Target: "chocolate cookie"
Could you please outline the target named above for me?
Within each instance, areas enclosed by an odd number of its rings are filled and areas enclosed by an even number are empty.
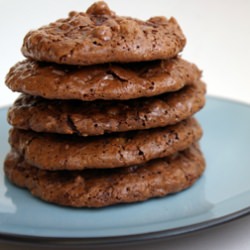
[[[35,132],[13,129],[10,132],[9,141],[12,147],[20,153],[24,155],[25,160],[29,163],[43,169],[54,170],[60,170],[64,169],[73,170],[77,170],[87,168],[111,168],[141,164],[153,159],[169,155],[186,148],[199,139],[202,135],[202,131],[198,123],[194,118],[190,118],[175,125],[147,130],[126,132],[122,133],[116,133],[95,137],[82,137],[71,135],[63,135],[36,133]]]
[[[205,162],[201,152],[197,146],[192,146],[185,150],[167,158],[153,160],[142,165],[122,168],[99,170],[65,171],[48,171],[39,169],[28,164],[17,152],[13,151],[9,153],[5,161],[5,172],[10,181],[19,186],[29,189],[32,194],[46,201],[62,205],[77,207],[102,207],[119,203],[125,203],[141,201],[154,197],[160,197],[172,193],[178,192],[191,186],[200,176],[203,172],[205,167]]]
[[[153,17],[146,21],[139,20],[128,17],[122,17],[115,15],[104,2],[98,2],[90,6],[86,12],[70,12],[67,19],[60,19],[55,22],[36,30],[31,31],[25,36],[22,49],[22,53],[27,57],[35,60],[53,62],[61,64],[88,65],[98,64],[110,62],[132,62],[171,58],[178,54],[185,46],[186,40],[177,22],[174,18],[167,19],[164,17]]]
[[[139,130],[164,126],[176,123],[192,115],[203,107],[205,103],[205,85],[201,82],[196,83],[185,87],[177,92],[164,94],[160,96],[126,101],[97,101],[93,102],[48,100],[38,97],[22,94],[15,102],[13,106],[9,109],[8,118],[9,123],[15,127],[26,130],[30,129],[37,132],[45,132],[65,134],[76,134],[81,136],[94,135],[99,135],[111,132],[119,132],[133,130]]]
[[[11,68],[6,78],[6,83],[8,87],[14,91],[21,92],[37,96],[41,96],[48,99],[77,99],[81,100],[112,99],[122,100],[159,95],[166,92],[170,92],[178,90],[188,84],[191,84],[201,78],[201,71],[194,65],[180,58],[174,58],[167,60],[123,65],[115,64],[108,64],[85,67],[69,66],[43,63],[39,63],[34,61],[28,60],[21,61]]]

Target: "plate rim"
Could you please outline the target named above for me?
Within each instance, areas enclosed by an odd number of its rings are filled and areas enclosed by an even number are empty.
[[[89,246],[93,247],[96,246],[104,246],[125,244],[134,243],[138,243],[148,241],[164,239],[168,239],[192,233],[211,228],[217,226],[225,224],[246,216],[250,214],[250,206],[229,214],[210,220],[206,220],[206,221],[172,229],[163,230],[152,232],[137,234],[126,235],[118,236],[96,237],[53,237],[37,236],[23,235],[8,233],[4,233],[0,232],[0,241],[31,244],[33,245],[54,246],[60,247],[61,246],[75,246],[77,245],[86,247]]]
[[[43,246],[77,246],[75,245],[84,246],[106,246],[113,245],[126,244],[140,242],[147,240],[152,240],[167,239],[171,238],[185,235],[191,233],[196,232],[207,229],[230,222],[245,216],[250,215],[250,206],[241,209],[234,212],[220,217],[189,225],[169,229],[137,234],[129,234],[117,236],[91,237],[58,237],[36,236],[25,234],[20,234],[0,232],[0,241],[11,242]],[[211,99],[219,101],[233,103],[237,105],[248,107],[250,108],[250,104],[242,101],[229,98],[211,95],[206,95],[206,99]],[[0,107],[0,111],[7,109],[11,106],[9,104],[4,106]]]

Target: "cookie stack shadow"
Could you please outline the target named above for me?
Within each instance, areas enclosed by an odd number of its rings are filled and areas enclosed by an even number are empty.
[[[24,39],[22,50],[27,59],[18,63],[11,68],[6,78],[6,84],[11,89],[22,93],[9,110],[8,121],[14,127],[10,130],[9,141],[12,150],[6,157],[4,169],[9,180],[18,186],[26,188],[34,195],[48,202],[75,207],[101,207],[121,203],[137,202],[181,191],[192,185],[202,174],[205,168],[205,161],[199,146],[199,141],[202,135],[202,129],[193,115],[205,105],[205,85],[201,80],[201,71],[193,64],[181,58],[178,54],[185,47],[186,39],[174,18],[154,17],[145,22],[136,19],[117,16],[104,2],[96,2],[85,12],[71,12],[68,18],[62,19],[34,31],[29,32]]]

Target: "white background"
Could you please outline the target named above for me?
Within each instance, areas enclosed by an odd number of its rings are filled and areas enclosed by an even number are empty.
[[[250,0],[211,0],[207,1],[197,0],[128,0],[124,1],[114,0],[106,0],[111,8],[121,15],[127,15],[145,19],[155,15],[174,16],[180,24],[187,38],[187,45],[182,53],[183,58],[195,63],[203,70],[203,79],[207,84],[208,94],[225,97],[250,103]],[[0,106],[10,105],[18,95],[13,93],[5,86],[4,81],[5,76],[11,66],[23,58],[20,51],[23,37],[30,29],[34,29],[62,17],[65,17],[70,10],[84,10],[94,1],[80,0],[45,0],[41,1],[27,0],[0,0]],[[250,250],[250,220],[249,216],[238,221],[186,237],[182,237],[155,245],[154,249],[225,249]],[[150,249],[148,244],[148,248],[137,248],[139,249]],[[1,250],[4,245],[0,245]]]

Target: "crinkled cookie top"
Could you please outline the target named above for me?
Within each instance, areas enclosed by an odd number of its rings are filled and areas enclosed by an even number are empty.
[[[146,21],[139,20],[134,18],[117,16],[114,12],[110,10],[106,3],[101,1],[95,3],[88,8],[86,12],[70,12],[68,18],[64,19],[60,19],[36,30],[31,31],[25,36],[22,48],[23,55],[34,60],[53,62],[62,64],[85,65],[89,65],[112,62],[121,62],[125,63],[130,62],[144,61],[170,58],[176,56],[185,46],[186,40],[176,20],[173,18],[168,19],[164,17],[153,17]]]

